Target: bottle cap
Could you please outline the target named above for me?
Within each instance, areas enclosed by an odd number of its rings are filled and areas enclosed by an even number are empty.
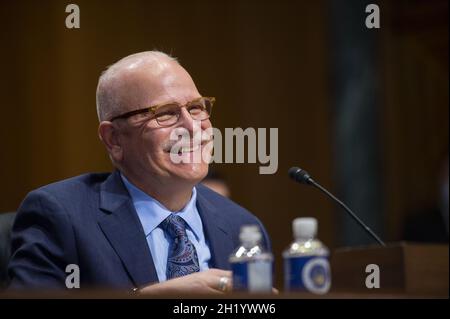
[[[262,235],[258,226],[256,225],[245,225],[241,227],[241,228],[239,237],[241,242],[246,242],[255,243],[260,241],[262,237]]]
[[[311,239],[315,237],[317,232],[317,219],[315,218],[309,217],[307,218],[298,218],[294,219],[292,224],[294,236],[297,239]]]

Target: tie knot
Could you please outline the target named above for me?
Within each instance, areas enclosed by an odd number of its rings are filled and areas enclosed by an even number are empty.
[[[162,227],[172,238],[176,238],[177,237],[179,238],[187,236],[186,233],[186,224],[184,220],[180,217],[174,214],[171,214],[161,223]]]

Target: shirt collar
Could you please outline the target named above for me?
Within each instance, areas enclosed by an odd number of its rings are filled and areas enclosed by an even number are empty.
[[[138,188],[133,184],[121,173],[120,175],[132,199],[135,208],[144,230],[145,235],[148,236],[154,229],[158,227],[161,222],[168,217],[171,213],[175,213],[184,220],[197,238],[202,235],[202,228],[201,219],[197,211],[196,202],[197,192],[195,187],[193,187],[191,199],[189,201],[183,209],[177,212],[173,212],[168,209],[158,201]]]

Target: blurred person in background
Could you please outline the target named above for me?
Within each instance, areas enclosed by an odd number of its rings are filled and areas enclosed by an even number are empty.
[[[215,169],[211,167],[210,167],[207,175],[205,178],[201,183],[216,192],[225,197],[230,198],[231,194],[230,189],[226,181],[222,175]]]

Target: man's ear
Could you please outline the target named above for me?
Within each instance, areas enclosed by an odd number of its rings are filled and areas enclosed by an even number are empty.
[[[120,138],[119,129],[113,125],[113,123],[106,121],[102,121],[99,126],[98,130],[98,134],[101,141],[102,141],[113,160],[118,163],[122,162],[123,156],[123,150],[121,144]]]

